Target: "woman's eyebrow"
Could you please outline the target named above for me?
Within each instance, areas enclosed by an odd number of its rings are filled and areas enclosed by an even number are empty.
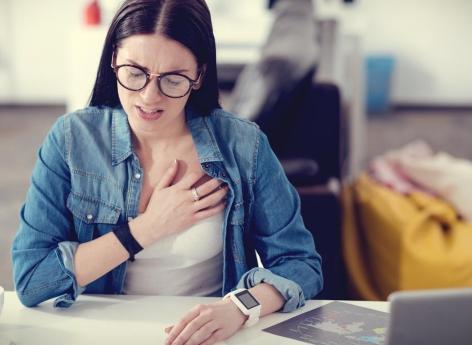
[[[126,61],[131,64],[135,65],[147,71],[149,71],[149,69],[136,62],[132,60],[127,58]],[[174,70],[163,72],[166,73],[176,73],[189,72],[189,70],[187,69],[176,69],[178,70]]]

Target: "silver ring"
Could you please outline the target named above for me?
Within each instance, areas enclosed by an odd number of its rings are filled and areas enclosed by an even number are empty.
[[[192,188],[191,190],[194,202],[195,201],[196,201],[200,200],[200,196],[199,195],[196,187]]]

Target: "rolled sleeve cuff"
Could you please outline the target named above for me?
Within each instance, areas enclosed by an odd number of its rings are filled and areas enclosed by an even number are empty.
[[[242,276],[236,288],[244,288],[249,289],[261,283],[265,283],[272,286],[284,297],[285,301],[283,308],[279,311],[284,312],[290,312],[302,307],[305,303],[305,298],[301,287],[293,281],[277,275],[267,269],[258,267],[250,270]]]
[[[85,291],[85,287],[80,286],[77,282],[75,275],[75,254],[79,244],[80,243],[76,242],[65,241],[58,244],[58,251],[60,254],[60,260],[63,269],[67,275],[71,278],[73,282],[72,291],[68,293],[62,295],[57,298],[54,302],[54,306],[60,308],[66,308],[71,306],[75,301],[77,297]]]

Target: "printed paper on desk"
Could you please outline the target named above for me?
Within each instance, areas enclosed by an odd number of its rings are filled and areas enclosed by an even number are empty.
[[[321,345],[347,345],[356,344],[363,345],[384,344],[389,314],[382,312],[341,302],[336,301],[307,312],[265,329],[263,331],[277,335],[294,339],[312,344]]]

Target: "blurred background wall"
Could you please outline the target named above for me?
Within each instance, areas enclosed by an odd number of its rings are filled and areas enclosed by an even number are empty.
[[[459,105],[472,105],[472,73],[466,73],[469,61],[472,61],[472,46],[463,39],[472,31],[472,22],[468,19],[472,10],[472,2],[467,0],[399,0],[395,1],[381,0],[359,0],[348,6],[342,6],[337,0],[317,0],[316,5],[317,16],[333,16],[341,19],[343,27],[360,32],[365,53],[378,52],[393,54],[397,60],[392,89],[392,102],[396,104]],[[71,69],[69,65],[77,31],[83,31],[82,18],[86,0],[63,1],[59,0],[0,0],[0,103],[65,103],[70,89],[64,87]],[[216,38],[223,44],[236,36],[241,43],[261,44],[270,22],[270,13],[264,9],[266,2],[261,0],[209,0],[213,12]],[[110,0],[101,2],[105,26],[114,10],[121,1]]]
[[[392,103],[397,104],[456,105],[472,105],[472,73],[468,73],[469,63],[472,58],[472,45],[465,43],[472,32],[472,22],[469,15],[472,11],[472,2],[467,0],[399,0],[395,1],[381,0],[359,0],[355,6],[344,8],[345,25],[357,27],[361,33],[365,54],[384,52],[395,55],[397,61],[392,90]]]

